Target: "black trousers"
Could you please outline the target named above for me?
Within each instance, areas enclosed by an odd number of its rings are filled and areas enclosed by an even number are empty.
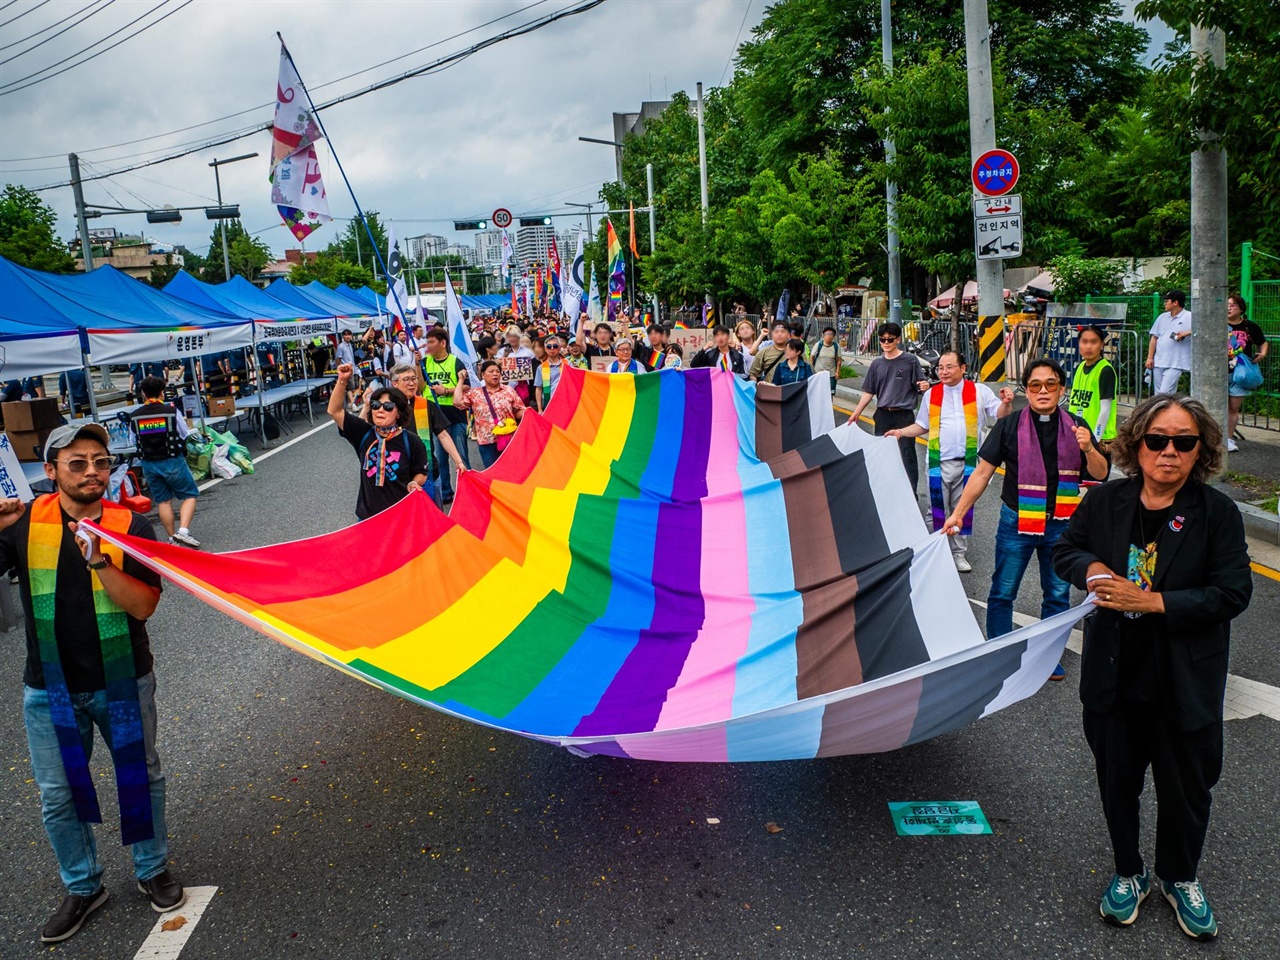
[[[1223,759],[1223,728],[1221,720],[1197,731],[1182,732],[1161,715],[1157,705],[1118,701],[1114,710],[1106,714],[1084,710],[1085,737],[1095,757],[1098,783],[1115,857],[1115,872],[1122,876],[1138,875],[1144,868],[1139,842],[1139,806],[1147,769],[1150,765],[1156,790],[1157,818],[1155,873],[1168,883],[1195,880],[1209,820],[1212,789],[1220,777]]]
[[[878,408],[873,413],[874,434],[882,437],[888,430],[904,428],[914,424],[916,415],[914,411],[904,408],[890,410]],[[915,439],[898,438],[898,443],[903,462],[913,493],[918,496],[919,466]]]

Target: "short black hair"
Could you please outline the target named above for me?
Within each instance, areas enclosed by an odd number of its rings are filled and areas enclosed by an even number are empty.
[[[501,367],[500,363],[497,360],[491,359],[482,360],[479,366],[478,372],[482,375],[491,367]]]
[[[1041,357],[1029,361],[1023,371],[1021,381],[1024,389],[1029,382],[1031,374],[1038,369],[1047,367],[1054,372],[1060,384],[1065,385],[1067,381],[1064,369],[1057,361],[1047,357]]]
[[[833,333],[833,336],[837,332],[835,328],[831,326],[825,326],[822,331],[823,334],[829,332]]]
[[[892,322],[885,322],[880,325],[877,331],[877,336],[891,335],[898,338],[902,337],[902,329],[899,324]]]
[[[1164,294],[1164,300],[1170,300],[1178,303],[1180,307],[1185,308],[1186,304],[1186,293],[1179,289],[1171,289]]]
[[[798,337],[792,337],[787,342],[785,346],[797,351],[803,357],[805,346],[804,341]]]
[[[775,320],[770,326],[770,330],[771,334],[775,330],[780,327],[790,332],[790,325],[784,320]]]
[[[650,324],[647,328],[646,332],[648,333],[659,332],[665,335],[667,332],[666,328],[663,324],[654,322]]]
[[[435,339],[443,342],[447,345],[449,341],[447,333],[443,328],[433,327],[426,332],[426,340]]]
[[[159,398],[163,396],[166,383],[164,379],[153,375],[144,377],[141,382],[139,388],[142,395],[147,398]]]
[[[1105,330],[1099,326],[1094,324],[1088,324],[1080,327],[1078,331],[1078,338],[1086,332],[1091,332],[1097,335],[1102,343],[1105,344],[1107,340],[1107,334]]]
[[[718,324],[712,329],[713,336],[723,333],[727,335],[731,336],[732,332],[729,327],[723,324]]]
[[[666,351],[668,353],[674,353],[683,359],[684,352],[680,344],[676,343],[667,344]]]
[[[593,329],[593,332],[599,332],[602,328],[608,331],[612,335],[614,331],[612,326],[605,322],[598,322]]]

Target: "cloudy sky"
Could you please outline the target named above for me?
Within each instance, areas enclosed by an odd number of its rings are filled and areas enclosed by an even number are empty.
[[[66,153],[79,153],[86,173],[110,171],[272,118],[280,30],[317,101],[402,73],[534,18],[576,5],[577,0],[189,0],[16,0],[0,6],[0,181],[36,187],[68,179]],[[324,111],[323,119],[362,205],[395,220],[401,237],[433,232],[453,237],[452,219],[485,217],[502,205],[517,215],[568,211],[564,201],[593,201],[601,182],[614,176],[613,150],[577,141],[580,135],[611,139],[611,115],[702,83],[713,87],[729,76],[731,53],[763,16],[766,0],[610,0],[595,9],[485,50],[443,71],[407,81]],[[269,134],[264,132],[217,148],[86,185],[86,202],[126,207],[197,206],[214,202],[214,177],[208,161],[257,150],[261,157],[221,168],[223,201],[240,204],[245,225],[279,253],[294,243],[268,200]],[[101,218],[90,225],[114,226],[206,253],[211,225],[197,209],[179,225],[147,225],[140,215]],[[324,178],[334,216],[349,217],[355,212],[328,149],[322,148]],[[63,187],[41,193],[58,213],[61,236],[74,235],[72,191]],[[130,39],[60,76],[52,74],[141,30]],[[329,243],[339,223],[316,233],[317,246]]]

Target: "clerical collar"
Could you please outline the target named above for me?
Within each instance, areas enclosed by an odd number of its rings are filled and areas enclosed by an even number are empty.
[[[1052,415],[1048,414],[1037,414],[1038,418],[1041,422],[1048,422],[1052,419]]]

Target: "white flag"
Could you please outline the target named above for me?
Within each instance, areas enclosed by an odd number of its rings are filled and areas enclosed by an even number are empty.
[[[394,224],[388,221],[387,228],[388,248],[386,258],[386,265],[388,290],[385,300],[388,315],[396,319],[390,322],[391,329],[395,329],[397,320],[404,325],[408,301],[407,289],[403,272],[403,263],[399,243],[396,237]]]
[[[512,258],[512,247],[507,228],[501,229],[501,267],[504,283],[511,284],[511,277],[510,265]]]
[[[588,314],[593,326],[603,321],[603,310],[596,278],[595,267],[593,263],[591,272],[588,295]]]
[[[562,291],[563,309],[569,319],[571,334],[576,337],[583,307],[583,296],[586,286],[584,274],[585,267],[584,258],[584,246],[587,234],[579,232],[575,255],[571,265],[565,271],[565,276],[562,280]]]
[[[446,308],[446,328],[448,333],[451,352],[466,366],[470,384],[475,385],[481,383],[476,369],[478,357],[467,326],[458,297],[446,269],[444,273]]]

